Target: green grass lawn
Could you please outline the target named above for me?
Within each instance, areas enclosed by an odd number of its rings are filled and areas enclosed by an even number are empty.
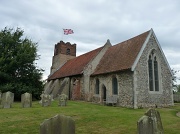
[[[42,123],[45,119],[50,118],[58,114],[62,114],[67,116],[71,116],[75,121],[76,127],[76,134],[137,134],[137,122],[140,117],[148,110],[146,109],[131,109],[119,107],[115,107],[99,105],[86,102],[74,101],[68,101],[68,106],[64,107],[59,107],[57,101],[54,101],[50,107],[42,107],[37,101],[33,103],[32,108],[21,108],[20,102],[13,103],[13,108],[9,109],[0,109],[0,134],[39,134],[39,129],[40,123]],[[176,103],[174,107],[166,108],[157,109],[160,113],[164,128],[165,134],[180,134],[180,117],[177,117],[176,114],[180,109],[180,103]]]

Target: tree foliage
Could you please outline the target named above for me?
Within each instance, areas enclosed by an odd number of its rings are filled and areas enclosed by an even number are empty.
[[[172,77],[173,87],[177,87],[177,83],[176,85],[177,80],[179,80],[178,76],[177,78],[177,72],[178,74],[179,70],[175,70],[173,69],[171,70],[172,72],[173,77],[172,75]]]
[[[11,91],[11,92],[15,93],[15,97],[16,99],[20,99],[20,95],[23,93],[27,92],[32,93],[33,97],[38,98],[38,97],[41,92],[43,88],[42,73],[45,70],[39,69],[37,67],[35,61],[39,59],[39,55],[37,55],[37,43],[32,42],[31,40],[25,37],[23,37],[24,31],[19,28],[15,30],[10,28],[5,27],[0,33],[0,88],[1,92]]]
[[[174,93],[176,93],[180,94],[180,85],[177,84],[177,80],[180,80],[177,76],[177,74],[179,71],[180,70],[176,70],[172,69],[172,74],[173,74],[172,78],[172,82],[173,86],[172,84]]]
[[[180,94],[180,85],[177,85],[177,92],[175,93]]]

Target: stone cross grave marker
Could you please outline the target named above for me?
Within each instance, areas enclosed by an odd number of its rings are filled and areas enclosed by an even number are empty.
[[[8,92],[3,93],[2,96],[2,100],[1,105],[2,103],[2,108],[11,108],[14,101],[14,93],[8,91]]]
[[[67,104],[67,100],[68,98],[66,94],[60,94],[62,95],[58,95],[59,105],[60,106],[66,106]]]
[[[145,115],[140,118],[137,123],[138,134],[164,134],[164,132],[161,120],[160,114],[157,110],[153,109],[149,109],[145,114]]]
[[[48,106],[52,105],[51,104],[51,102],[52,98],[51,95],[45,94],[43,93],[45,92],[43,92],[40,97],[41,97],[42,102],[41,102],[43,107]]]
[[[57,115],[49,119],[47,119],[42,123],[40,125],[40,134],[75,134],[75,122],[71,117],[62,115]]]
[[[21,103],[23,108],[27,108],[32,107],[32,94],[25,92],[27,93],[22,94],[21,97]]]

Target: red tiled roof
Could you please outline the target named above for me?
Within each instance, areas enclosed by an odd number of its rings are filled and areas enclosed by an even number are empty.
[[[71,60],[70,60],[67,62],[58,70],[48,78],[48,80],[60,78],[70,76],[82,74],[83,72],[84,67],[92,60],[90,59],[93,59],[103,47],[99,47],[101,48],[96,49],[85,54],[79,56]]]
[[[94,73],[93,74],[93,75],[102,74],[119,71],[122,70],[130,69],[135,61],[136,58],[141,49],[141,48],[147,37],[150,31],[148,31],[146,32],[128,40],[118,44],[110,47],[105,54],[96,68]]]

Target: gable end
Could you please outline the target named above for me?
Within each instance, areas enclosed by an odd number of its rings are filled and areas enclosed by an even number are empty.
[[[160,45],[154,32],[152,28],[151,29],[148,36],[147,36],[146,40],[143,45],[137,57],[136,58],[136,59],[131,68],[131,71],[134,71],[136,66],[137,66],[137,62],[138,63],[141,56],[149,40],[152,34],[154,36],[155,40],[156,41],[161,53],[162,53],[162,55],[166,63],[171,74],[172,76],[172,72],[168,62],[164,54]]]

